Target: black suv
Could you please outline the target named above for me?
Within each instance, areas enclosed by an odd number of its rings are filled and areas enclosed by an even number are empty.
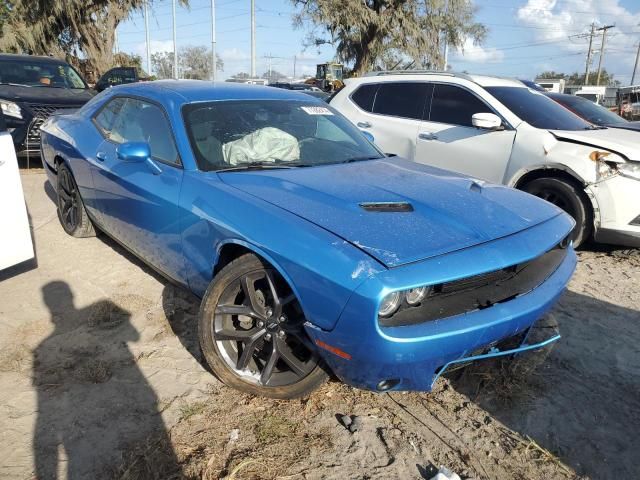
[[[54,58],[24,55],[2,54],[0,58],[0,107],[5,118],[8,129],[11,133],[17,154],[23,156],[29,154],[39,155],[40,147],[40,126],[56,110],[75,109],[80,107],[95,95],[77,71],[66,62]]]

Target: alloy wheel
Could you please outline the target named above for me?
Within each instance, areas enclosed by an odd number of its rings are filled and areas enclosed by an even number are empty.
[[[318,357],[304,329],[305,318],[295,296],[286,283],[271,269],[266,268],[244,274],[228,284],[224,290],[215,309],[212,325],[214,338],[222,358],[229,368],[246,381],[261,386],[276,387],[294,384],[312,372],[318,364]]]
[[[67,231],[72,231],[78,226],[79,216],[79,209],[77,189],[75,182],[67,169],[61,169],[59,173],[58,186],[58,206],[61,220],[63,223]]]

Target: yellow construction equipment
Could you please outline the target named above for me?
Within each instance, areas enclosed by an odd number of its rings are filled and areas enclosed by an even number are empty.
[[[315,86],[325,91],[330,92],[334,91],[343,87],[343,65],[339,63],[329,62],[317,65],[316,76],[315,78],[308,79],[305,83]]]

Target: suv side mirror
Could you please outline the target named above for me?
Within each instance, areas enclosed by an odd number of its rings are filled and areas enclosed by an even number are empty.
[[[143,162],[151,157],[150,146],[145,142],[129,142],[121,144],[117,147],[116,152],[117,157],[119,160],[131,162]]]
[[[503,130],[502,120],[496,115],[492,113],[477,113],[472,115],[472,125],[477,128],[489,130]]]

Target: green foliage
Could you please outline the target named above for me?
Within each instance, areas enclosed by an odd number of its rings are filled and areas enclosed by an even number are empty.
[[[369,70],[390,68],[396,65],[410,65],[414,68],[440,68],[443,64],[442,52],[445,39],[450,48],[462,47],[468,37],[479,43],[486,37],[486,27],[474,21],[475,8],[471,0],[360,0],[356,1],[332,0],[290,0],[298,10],[293,20],[298,27],[312,26],[307,38],[307,45],[332,44],[336,49],[338,58],[345,63],[353,63],[353,73],[360,75]]]
[[[539,74],[536,78],[543,79],[564,79],[567,85],[585,85],[585,74],[575,72],[571,74],[567,74],[553,71],[546,71]],[[607,86],[620,86],[620,81],[614,79],[614,75],[609,73],[604,67],[601,71],[600,80],[600,85]],[[589,85],[596,85],[597,71],[591,71],[589,74]]]

